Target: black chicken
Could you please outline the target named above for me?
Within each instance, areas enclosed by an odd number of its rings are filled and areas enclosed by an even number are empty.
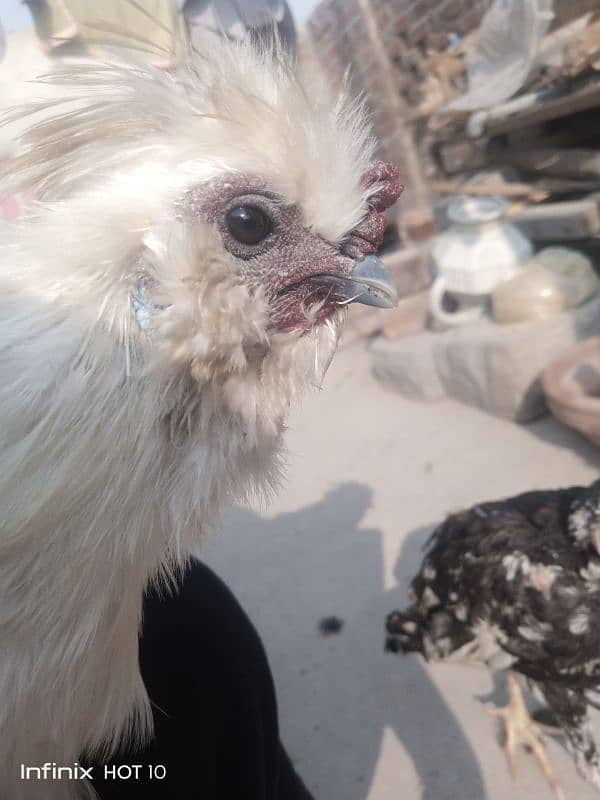
[[[600,480],[590,486],[553,491],[535,491],[501,501],[485,503],[448,517],[434,532],[426,547],[427,551],[421,568],[411,585],[411,604],[405,611],[394,611],[387,617],[387,650],[421,653],[427,660],[460,659],[483,662],[493,670],[509,670],[509,706],[490,712],[502,719],[506,729],[505,751],[513,774],[516,745],[520,743],[531,749],[558,796],[563,796],[544,749],[542,734],[549,730],[529,717],[516,674],[524,674],[533,687],[539,689],[564,734],[580,773],[600,790],[600,758],[588,716],[588,706],[600,704],[600,494]]]

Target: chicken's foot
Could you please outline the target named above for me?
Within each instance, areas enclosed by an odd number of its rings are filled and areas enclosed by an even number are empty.
[[[519,681],[514,672],[508,672],[508,703],[505,707],[488,710],[489,714],[500,719],[504,727],[505,735],[504,750],[512,777],[516,777],[516,749],[519,744],[530,750],[533,754],[540,766],[546,779],[553,790],[558,800],[565,800],[564,794],[549,761],[543,741],[543,734],[561,734],[560,730],[536,723],[531,717],[526,706]]]

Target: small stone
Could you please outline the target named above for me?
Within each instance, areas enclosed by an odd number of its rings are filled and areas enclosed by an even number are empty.
[[[438,334],[425,331],[415,336],[393,339],[381,337],[374,340],[370,348],[373,359],[373,372],[377,379],[387,387],[397,391],[409,399],[424,401],[432,401],[439,400],[446,396],[446,391],[439,377],[434,358],[434,347]]]
[[[335,616],[329,616],[321,619],[319,623],[319,632],[324,636],[328,636],[338,634],[340,633],[344,625],[344,620]]]

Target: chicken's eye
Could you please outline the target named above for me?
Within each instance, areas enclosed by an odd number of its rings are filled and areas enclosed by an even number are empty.
[[[255,206],[241,206],[231,209],[226,216],[226,222],[228,230],[235,240],[243,244],[250,245],[254,245],[258,244],[268,237],[273,232],[273,225],[272,221],[266,213],[261,209]]]

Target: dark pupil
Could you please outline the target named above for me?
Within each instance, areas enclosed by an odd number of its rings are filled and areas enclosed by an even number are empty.
[[[267,237],[272,231],[271,219],[259,208],[250,206],[240,206],[229,211],[226,218],[229,231],[234,238],[241,243],[252,245],[259,243]]]

